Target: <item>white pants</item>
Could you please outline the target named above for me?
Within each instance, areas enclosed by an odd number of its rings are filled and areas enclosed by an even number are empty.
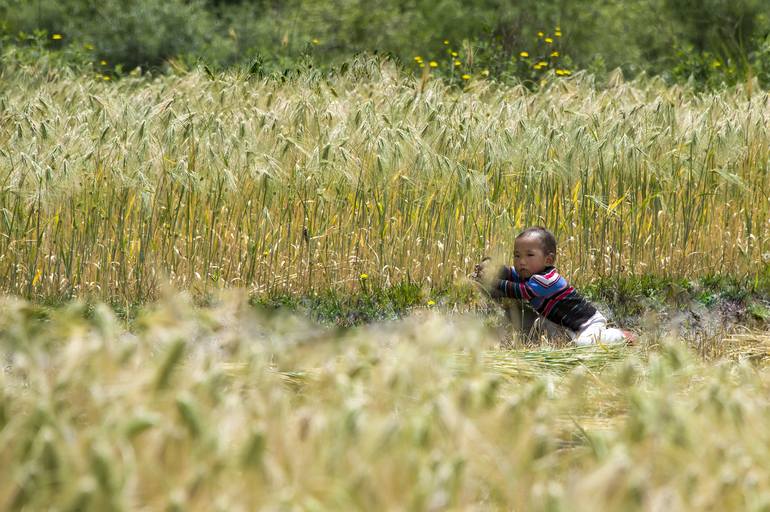
[[[579,346],[584,346],[598,344],[613,344],[626,342],[625,335],[620,329],[607,327],[606,323],[606,319],[601,313],[597,312],[592,317],[582,324],[579,331],[575,332],[567,330],[574,343]]]
[[[544,318],[540,317],[536,323],[546,332],[552,334],[559,332],[566,332],[573,342],[579,346],[586,346],[600,344],[611,344],[624,343],[626,340],[625,336],[620,329],[606,327],[607,320],[601,313],[597,312],[594,315],[581,325],[579,331],[574,331],[561,327],[554,323]]]

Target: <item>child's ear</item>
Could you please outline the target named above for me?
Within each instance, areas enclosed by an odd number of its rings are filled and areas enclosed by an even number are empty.
[[[551,266],[552,265],[555,263],[555,259],[556,257],[554,253],[549,253],[546,257],[545,261],[547,265]]]

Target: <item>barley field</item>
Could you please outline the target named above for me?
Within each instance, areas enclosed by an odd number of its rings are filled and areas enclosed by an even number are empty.
[[[241,293],[224,294],[213,308],[199,309],[184,295],[168,296],[142,314],[130,331],[103,305],[89,311],[78,301],[48,313],[21,299],[4,299],[0,311],[0,350],[5,366],[0,375],[0,505],[3,510],[415,510],[766,510],[770,507],[769,364],[770,336],[750,332],[720,340],[720,351],[705,359],[674,337],[646,337],[641,346],[580,348],[545,346],[527,350],[498,350],[492,335],[476,318],[423,313],[394,324],[365,326],[339,333],[296,317],[259,315]]]
[[[6,63],[0,73],[0,510],[651,510],[770,510],[770,371],[770,336],[756,325],[721,325],[722,315],[709,319],[715,329],[693,333],[655,315],[645,316],[635,346],[577,348],[554,341],[501,343],[499,309],[473,297],[465,308],[427,302],[397,321],[341,329],[298,315],[254,307],[254,296],[309,296],[327,291],[355,295],[412,283],[427,290],[466,286],[465,277],[484,254],[509,257],[517,230],[536,223],[551,227],[559,241],[559,269],[579,286],[607,277],[703,278],[729,274],[745,285],[770,279],[769,95],[752,83],[705,94],[650,78],[599,84],[582,71],[536,91],[475,79],[458,88],[429,77],[409,77],[388,61],[361,58],[333,75],[311,70],[281,79],[199,71],[107,81],[40,62],[31,67]],[[117,315],[118,303],[138,305],[135,314]]]
[[[224,287],[244,288],[255,294],[286,292],[302,294],[325,289],[349,290],[362,285],[382,287],[406,281],[435,286],[456,282],[487,252],[508,256],[518,229],[535,223],[551,227],[560,242],[559,268],[579,284],[606,275],[657,275],[691,277],[723,273],[750,278],[769,273],[770,245],[768,93],[747,86],[701,94],[653,80],[625,83],[619,78],[600,88],[585,74],[556,81],[539,93],[482,80],[454,89],[437,80],[409,78],[389,63],[369,59],[357,61],[344,73],[327,76],[313,70],[283,80],[251,78],[233,73],[214,76],[202,72],[107,82],[43,67],[5,69],[0,98],[0,289],[32,299],[64,299],[89,296],[130,301],[152,299],[165,284],[200,295]]]

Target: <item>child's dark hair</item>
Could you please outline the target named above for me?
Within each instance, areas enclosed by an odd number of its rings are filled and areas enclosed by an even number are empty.
[[[532,236],[536,237],[540,240],[543,251],[547,255],[552,253],[556,257],[557,245],[556,240],[553,234],[547,229],[541,226],[527,228],[517,235],[516,240]]]

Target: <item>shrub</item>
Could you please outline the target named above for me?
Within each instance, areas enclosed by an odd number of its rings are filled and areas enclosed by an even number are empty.
[[[222,50],[224,39],[217,33],[216,19],[203,2],[178,0],[107,0],[98,2],[78,0],[41,0],[34,2],[15,0],[5,0],[5,7],[0,10],[7,20],[5,30],[11,34],[43,30],[50,34],[60,33],[69,44],[89,44],[95,47],[99,59],[131,69],[137,66],[146,67],[159,67],[170,57],[207,55],[222,61],[228,50]]]

